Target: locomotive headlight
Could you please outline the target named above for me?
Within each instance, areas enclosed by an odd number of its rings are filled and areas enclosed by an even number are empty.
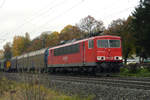
[[[103,56],[97,56],[97,60],[105,60],[105,57]]]
[[[122,60],[122,56],[115,56],[115,58],[114,56],[115,60]]]
[[[119,56],[119,60],[122,60],[122,56]]]

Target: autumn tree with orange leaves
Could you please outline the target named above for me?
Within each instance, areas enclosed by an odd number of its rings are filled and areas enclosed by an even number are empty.
[[[60,40],[69,40],[81,38],[83,35],[83,34],[79,28],[75,26],[69,25],[65,26],[61,31],[59,37]]]
[[[30,37],[28,33],[26,33],[25,37],[21,36],[15,36],[13,41],[12,48],[13,56],[17,56],[22,54],[25,53],[26,53],[26,51],[30,44]]]

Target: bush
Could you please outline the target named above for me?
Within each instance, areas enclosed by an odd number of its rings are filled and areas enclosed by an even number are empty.
[[[120,68],[120,72],[123,73],[129,73],[129,70],[126,68]]]
[[[132,71],[130,67],[130,69],[128,68],[121,68],[120,71],[120,76],[128,76],[141,77],[150,77],[150,72],[148,68],[138,68],[133,70],[132,68]]]
[[[140,71],[141,75],[143,73],[149,73],[149,70],[146,68],[141,68]]]
[[[150,71],[146,68],[141,68],[139,71],[137,76],[142,77],[150,77]]]
[[[120,75],[123,76],[128,76],[129,71],[128,68],[120,68]]]
[[[128,67],[129,65],[128,69],[129,67],[129,72],[132,73],[137,73],[138,69],[138,68],[137,64],[129,64]]]

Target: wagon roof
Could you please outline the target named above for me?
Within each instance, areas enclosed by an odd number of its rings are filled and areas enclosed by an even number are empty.
[[[44,48],[44,49],[37,50],[29,53],[29,56],[33,56],[37,55],[44,54],[47,49],[48,48]]]
[[[34,51],[27,53],[24,54],[17,57],[19,59],[26,57],[31,56],[39,55],[45,53],[45,52],[47,48],[43,48],[45,49],[42,49]]]
[[[11,58],[12,60],[18,58],[16,56]]]

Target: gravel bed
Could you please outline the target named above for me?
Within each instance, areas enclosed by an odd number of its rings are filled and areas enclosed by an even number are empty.
[[[148,90],[132,89],[126,88],[114,87],[102,85],[86,84],[72,82],[68,82],[56,81],[52,80],[54,81],[51,81],[50,86],[51,88],[61,91],[70,95],[78,93],[78,94],[82,96],[85,95],[83,96],[93,95],[95,96],[94,100],[150,100],[150,91]]]

